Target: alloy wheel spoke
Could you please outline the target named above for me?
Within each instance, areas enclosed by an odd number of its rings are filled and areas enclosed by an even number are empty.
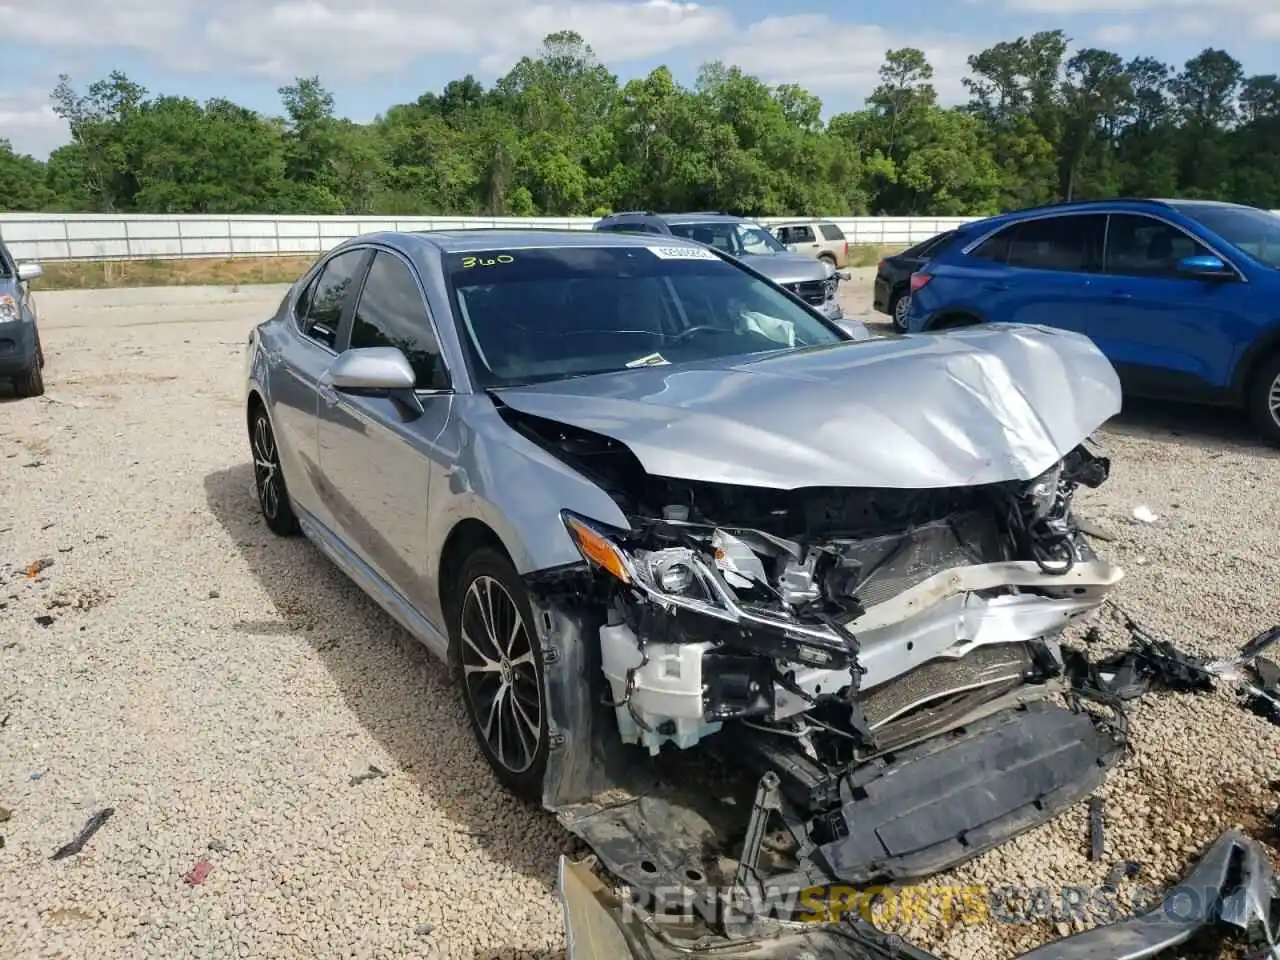
[[[502,583],[491,577],[481,576],[472,581],[465,594],[460,626],[460,638],[465,686],[483,738],[497,762],[514,774],[527,770],[536,758],[541,740],[542,708],[537,667],[529,633],[517,604]]]

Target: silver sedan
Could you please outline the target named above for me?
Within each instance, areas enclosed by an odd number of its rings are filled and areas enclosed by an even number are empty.
[[[508,788],[551,809],[633,890],[705,892],[742,876],[811,884],[929,875],[1040,823],[1092,792],[1124,745],[1123,731],[1092,712],[1063,709],[1058,633],[1097,608],[1123,575],[1081,537],[1071,505],[1076,488],[1104,483],[1109,467],[1084,441],[1121,406],[1116,372],[1086,337],[1038,328],[988,326],[941,336],[871,338],[855,324],[841,326],[735,257],[679,238],[572,231],[480,231],[374,234],[343,243],[319,259],[248,339],[245,414],[262,514],[276,534],[301,531],[455,673],[480,749]],[[791,847],[764,855],[760,845],[769,811],[784,815]]]

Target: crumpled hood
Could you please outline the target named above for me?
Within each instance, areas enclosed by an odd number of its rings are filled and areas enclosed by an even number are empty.
[[[738,258],[744,263],[775,282],[781,284],[821,281],[833,275],[834,271],[830,264],[817,258],[788,252],[772,254],[743,254]]]
[[[938,488],[1032,479],[1047,469],[1121,409],[1121,389],[1113,366],[1086,336],[1042,327],[987,325],[937,334],[877,339],[760,358],[642,368],[537,385],[497,389],[493,393],[512,409],[602,434],[627,445],[648,472],[665,477],[787,489],[811,486]]]

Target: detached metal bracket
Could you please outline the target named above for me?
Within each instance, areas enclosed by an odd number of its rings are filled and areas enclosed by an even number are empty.
[[[782,814],[783,810],[778,775],[772,771],[767,771],[760,777],[735,878],[735,886],[744,892],[750,893],[752,884],[759,884],[758,864],[763,842],[767,832],[770,813]]]

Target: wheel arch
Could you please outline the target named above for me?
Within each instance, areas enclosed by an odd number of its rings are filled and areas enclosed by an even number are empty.
[[[1270,326],[1246,348],[1236,365],[1230,387],[1230,394],[1233,402],[1237,405],[1242,405],[1247,401],[1253,380],[1262,366],[1273,356],[1280,352],[1280,320]]]
[[[497,531],[484,520],[474,517],[467,517],[460,520],[451,528],[442,545],[436,580],[441,612],[447,625],[453,608],[458,599],[458,579],[467,560],[475,551],[486,547],[496,551],[514,564],[512,554]],[[448,656],[451,664],[455,663],[458,653],[450,637]]]

